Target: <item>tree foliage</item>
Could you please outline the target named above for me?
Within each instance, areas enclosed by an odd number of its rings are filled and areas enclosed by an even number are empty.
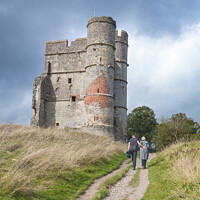
[[[155,114],[153,110],[146,106],[136,107],[131,113],[128,114],[128,119],[127,123],[128,129],[128,135],[129,139],[134,133],[138,138],[142,138],[140,137],[145,136],[147,140],[147,141],[151,142],[153,137],[154,131],[157,124],[156,117],[155,119]]]
[[[161,123],[157,126],[156,133],[156,135],[154,135],[153,141],[155,145],[158,149],[162,149],[167,146],[173,143],[176,143],[185,140],[189,140],[195,136],[199,133],[200,128],[199,124],[192,119],[187,117],[184,113],[178,113],[173,115],[168,119],[162,119]]]

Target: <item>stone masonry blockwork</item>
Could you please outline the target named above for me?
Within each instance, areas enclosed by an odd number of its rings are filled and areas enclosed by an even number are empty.
[[[127,60],[128,38],[128,33],[122,30],[119,36],[116,26],[116,22],[110,17],[102,17],[91,17],[87,25],[87,38],[79,38],[71,42],[71,46],[68,46],[68,40],[63,40],[51,41],[46,43],[45,63],[45,71],[40,76],[35,78],[33,88],[33,96],[32,103],[33,115],[31,119],[31,125],[37,127],[54,127],[67,128],[108,136],[112,137],[113,139],[125,141],[127,136]]]

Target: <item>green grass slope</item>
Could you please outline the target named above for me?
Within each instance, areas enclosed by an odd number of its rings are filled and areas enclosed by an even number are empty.
[[[96,179],[116,169],[126,157],[124,153],[126,149],[124,145],[118,142],[115,142],[108,138],[84,133],[69,132],[65,130],[51,128],[47,129],[37,129],[24,126],[8,125],[0,125],[0,199],[7,200],[15,199],[20,200],[31,199],[54,200],[75,199],[88,188],[89,185]]]
[[[200,141],[195,141],[191,142],[186,142],[173,145],[162,152],[158,154],[159,155],[148,164],[150,184],[142,200],[158,200],[162,199],[167,200],[177,200],[181,199],[194,200],[200,199]]]

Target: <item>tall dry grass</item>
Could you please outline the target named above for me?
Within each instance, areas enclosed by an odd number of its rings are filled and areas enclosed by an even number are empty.
[[[181,184],[174,187],[174,196],[177,199],[181,198],[198,199],[200,194],[200,141],[194,141],[192,142],[186,142],[172,145],[172,146],[168,148],[163,152],[166,159],[170,162],[171,166],[171,174],[176,183]]]
[[[6,154],[8,157],[14,153],[15,157],[6,165],[8,158],[0,159],[0,166],[6,166],[5,172],[1,178],[0,182],[0,186],[8,189],[14,192],[18,190],[22,191],[31,189],[34,182],[38,177],[48,174],[58,175],[66,169],[69,169],[83,166],[88,163],[94,162],[103,157],[109,158],[114,154],[120,152],[125,151],[125,147],[122,143],[114,141],[108,138],[90,134],[70,132],[66,130],[51,128],[45,129],[14,125],[0,125],[0,155]]]

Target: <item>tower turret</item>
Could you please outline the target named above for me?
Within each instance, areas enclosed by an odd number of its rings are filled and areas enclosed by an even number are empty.
[[[114,99],[115,103],[114,108],[114,114],[115,134],[115,138],[118,140],[124,140],[125,142],[127,135],[127,65],[128,67],[127,60],[128,39],[128,33],[122,30],[121,32],[121,36],[118,35],[118,31],[116,31],[115,44],[116,49],[115,54],[115,67],[114,88],[114,94],[115,98]]]
[[[114,88],[114,63],[115,41],[115,36],[116,24],[114,20],[110,17],[94,17],[89,20],[87,27],[87,54],[86,77],[86,85],[85,98],[84,100],[86,109],[87,117],[87,128],[91,128],[95,127],[95,130],[102,132],[106,135],[110,135],[114,137],[113,123],[114,123]]]

